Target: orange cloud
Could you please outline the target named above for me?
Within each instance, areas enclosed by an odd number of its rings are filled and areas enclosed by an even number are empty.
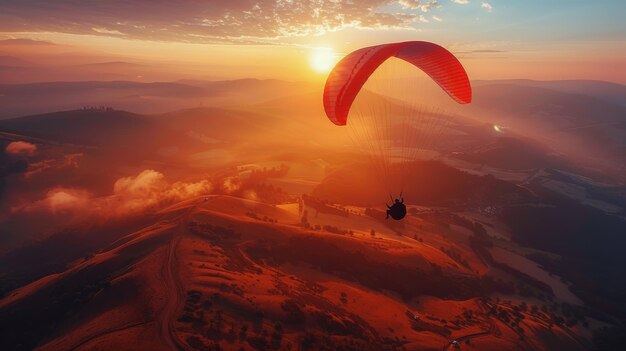
[[[43,160],[38,162],[34,162],[28,165],[28,169],[24,174],[25,178],[29,178],[40,173],[42,173],[48,170],[54,170],[66,168],[79,168],[78,159],[84,155],[81,153],[75,153],[71,154],[64,155],[62,159],[51,159]]]
[[[59,187],[49,190],[43,198],[33,203],[12,208],[13,212],[31,211],[44,211],[56,214],[60,213],[73,214],[78,217],[90,216],[97,217],[120,217],[158,209],[164,206],[190,198],[210,193],[213,188],[209,180],[201,180],[197,182],[179,182],[169,183],[163,174],[157,171],[148,169],[141,172],[138,175],[120,178],[114,183],[112,195],[97,197],[85,190]]]
[[[37,150],[37,145],[27,142],[19,141],[15,141],[10,143],[6,146],[5,153],[16,156],[30,156],[34,155]]]
[[[57,188],[48,192],[46,197],[42,200],[44,205],[53,213],[64,211],[74,210],[82,208],[86,206],[90,199],[89,193],[83,190],[64,188]]]
[[[214,43],[253,43],[275,41],[286,37],[316,35],[349,27],[364,28],[412,28],[418,17],[415,13],[398,11],[397,7],[425,12],[438,5],[438,0],[364,0],[356,1],[334,0],[285,1],[275,0],[260,0],[256,1],[238,0],[199,1],[193,0],[165,1],[133,0],[110,0],[97,3],[65,0],[50,1],[42,0],[8,2],[3,5],[3,22],[0,28],[7,32],[50,32],[93,35],[132,39]]]
[[[126,177],[118,179],[114,184],[113,195],[99,200],[100,204],[105,212],[121,215],[136,213],[142,211],[156,209],[168,204],[174,203],[186,199],[210,193],[213,188],[211,184],[208,180],[203,180],[196,182],[177,182],[171,183],[167,182],[164,175],[157,171],[148,169],[143,171],[136,176]]]

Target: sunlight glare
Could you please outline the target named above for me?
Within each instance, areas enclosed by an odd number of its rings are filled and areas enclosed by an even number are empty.
[[[311,66],[316,72],[321,73],[328,73],[333,67],[336,62],[336,55],[332,49],[328,48],[315,48],[312,52],[310,58],[310,62]]]

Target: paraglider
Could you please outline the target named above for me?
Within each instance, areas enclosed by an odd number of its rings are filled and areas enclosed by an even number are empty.
[[[472,90],[466,71],[456,57],[446,49],[436,44],[423,41],[408,41],[373,46],[359,49],[349,54],[337,63],[327,78],[324,90],[323,99],[324,110],[329,120],[339,126],[353,127],[352,136],[369,156],[386,184],[391,195],[391,188],[398,186],[401,194],[404,184],[392,184],[390,174],[394,165],[411,162],[418,157],[418,149],[423,150],[444,130],[440,122],[446,119],[434,112],[415,109],[397,109],[396,96],[391,96],[392,103],[383,104],[379,95],[370,93],[360,100],[367,105],[364,112],[350,111],[362,88],[379,67],[389,59],[396,58],[424,72],[453,100],[460,105],[470,103],[472,99]],[[387,207],[387,216],[397,220],[404,218],[406,214],[405,200],[400,197]],[[414,84],[408,89],[410,102],[421,102],[421,96],[414,91],[418,84]],[[404,173],[403,178],[410,178]]]
[[[387,219],[391,216],[394,220],[399,220],[403,219],[406,215],[406,207],[404,204],[404,200],[400,194],[400,197],[395,199],[394,203],[391,205],[387,205],[386,217]]]

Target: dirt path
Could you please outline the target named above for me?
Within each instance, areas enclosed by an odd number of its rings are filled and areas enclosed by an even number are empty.
[[[167,256],[163,263],[161,274],[165,288],[166,299],[164,308],[158,313],[156,320],[157,331],[163,347],[167,350],[186,350],[185,344],[176,333],[174,325],[185,301],[185,292],[178,275],[178,267],[177,248],[182,238],[188,231],[188,222],[190,216],[196,208],[195,204],[187,212],[180,216],[177,220],[179,224],[174,233],[168,247]],[[134,322],[104,330],[88,337],[82,340],[68,350],[75,350],[103,336],[150,323],[152,321],[141,321],[139,322]]]
[[[166,296],[165,305],[158,315],[156,320],[158,332],[161,342],[165,349],[170,350],[187,350],[186,344],[181,340],[176,331],[175,324],[178,316],[182,310],[185,300],[185,291],[179,278],[177,250],[179,244],[182,238],[188,231],[188,224],[190,216],[196,208],[195,204],[183,215],[178,219],[179,224],[169,244],[167,256],[163,264],[162,271],[163,283],[165,287]]]
[[[188,224],[190,216],[196,209],[196,204],[175,220],[178,224],[171,238],[161,270],[161,275],[165,289],[165,303],[162,309],[158,313],[155,321],[158,335],[162,345],[165,350],[186,350],[188,347],[176,332],[175,323],[182,310],[186,299],[184,287],[179,279],[177,249],[180,242],[184,235],[188,233]],[[103,336],[153,322],[151,321],[142,321],[140,322],[134,322],[104,330],[88,337],[82,340],[77,344],[73,346],[70,350],[75,350]]]

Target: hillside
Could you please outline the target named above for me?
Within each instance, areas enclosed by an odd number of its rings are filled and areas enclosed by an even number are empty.
[[[244,135],[251,137],[255,135],[269,140],[278,133],[271,125],[279,125],[283,119],[256,113],[218,108],[202,108],[188,109],[155,115],[142,115],[124,111],[98,107],[78,110],[64,111],[0,120],[0,130],[40,138],[108,148],[120,143],[126,145],[132,144],[141,147],[149,147],[159,142],[162,146],[172,143],[181,147],[213,143],[237,140]],[[143,135],[140,141],[136,138]]]
[[[481,345],[480,350],[493,350],[520,344],[519,335],[526,335],[525,347],[548,350],[554,343],[574,350],[582,347],[573,330],[565,326],[553,327],[549,341],[545,341],[548,313],[515,310],[517,302],[503,303],[483,297],[493,292],[512,294],[512,289],[500,279],[478,274],[486,269],[465,241],[442,240],[434,223],[416,219],[407,222],[421,239],[406,237],[384,228],[374,236],[360,231],[342,235],[326,229],[305,229],[299,226],[298,214],[288,209],[231,197],[211,196],[197,198],[174,205],[157,213],[153,223],[120,238],[110,237],[110,243],[57,271],[12,292],[0,301],[0,338],[7,347],[17,350],[38,346],[41,350],[88,349],[102,345],[143,349],[217,347],[236,350],[240,348],[256,350],[294,346],[307,349],[335,349],[343,347],[357,347],[367,350],[391,350],[402,347],[408,350],[437,350],[447,346],[453,338],[472,338],[480,336],[493,342]],[[345,226],[368,219],[362,215],[349,214]],[[520,315],[519,327],[512,326],[502,315]],[[500,310],[500,316],[492,315],[489,310]]]
[[[71,110],[84,107],[101,106],[113,106],[118,109],[132,110],[138,112],[155,112],[173,109],[191,104],[197,105],[200,98],[207,95],[204,89],[192,86],[176,83],[147,83],[127,81],[94,81],[64,82],[53,82],[22,84],[0,84],[0,101],[4,107],[0,113],[0,119],[61,110]],[[186,101],[182,106],[180,100]]]
[[[509,170],[524,170],[548,167],[556,167],[564,165],[565,161],[542,147],[534,144],[531,140],[527,140],[510,137],[499,137],[494,142],[484,145],[462,152],[455,153],[454,157],[478,164],[486,164],[497,168]]]
[[[473,84],[475,87],[483,85],[498,84],[509,84],[523,86],[535,87],[553,90],[566,93],[589,96],[622,105],[626,105],[626,86],[622,84],[612,82],[591,80],[568,80],[542,81],[518,79],[516,80],[480,81],[474,81]]]
[[[131,73],[125,74],[122,72],[137,69],[135,64],[123,62],[105,62],[103,63],[81,65],[77,70],[94,71],[103,70],[114,71],[118,75],[97,81],[92,80],[74,81],[54,81],[19,84],[0,84],[0,103],[4,106],[0,114],[0,119],[59,110],[68,110],[91,106],[111,106],[117,109],[128,110],[139,113],[154,113],[207,106],[243,106],[250,105],[284,96],[300,94],[312,90],[312,85],[308,83],[290,82],[275,80],[246,79],[222,81],[182,80],[171,82],[148,82],[124,80]],[[22,68],[0,67],[0,79],[8,71],[14,71]],[[90,73],[90,77],[99,76],[95,73]]]
[[[12,119],[0,120],[0,129],[7,132],[12,132],[36,137],[86,145],[113,145],[120,142],[126,142],[140,134],[149,133],[154,126],[154,122],[143,116],[125,111],[120,111],[100,109],[87,109],[83,110],[64,111],[23,117]]]
[[[352,164],[348,166],[339,168],[330,174],[314,189],[313,194],[317,197],[331,202],[364,206],[378,205],[381,201],[389,198],[387,187],[392,187],[393,191],[402,192],[404,197],[409,203],[417,205],[444,206],[460,205],[467,206],[480,206],[488,204],[495,205],[503,203],[513,203],[527,199],[529,195],[526,191],[511,184],[497,179],[492,176],[478,176],[469,174],[435,161],[416,161],[410,164],[405,164],[400,167],[392,167],[387,179],[381,180],[382,175],[368,164]],[[362,189],[369,189],[365,193]]]

